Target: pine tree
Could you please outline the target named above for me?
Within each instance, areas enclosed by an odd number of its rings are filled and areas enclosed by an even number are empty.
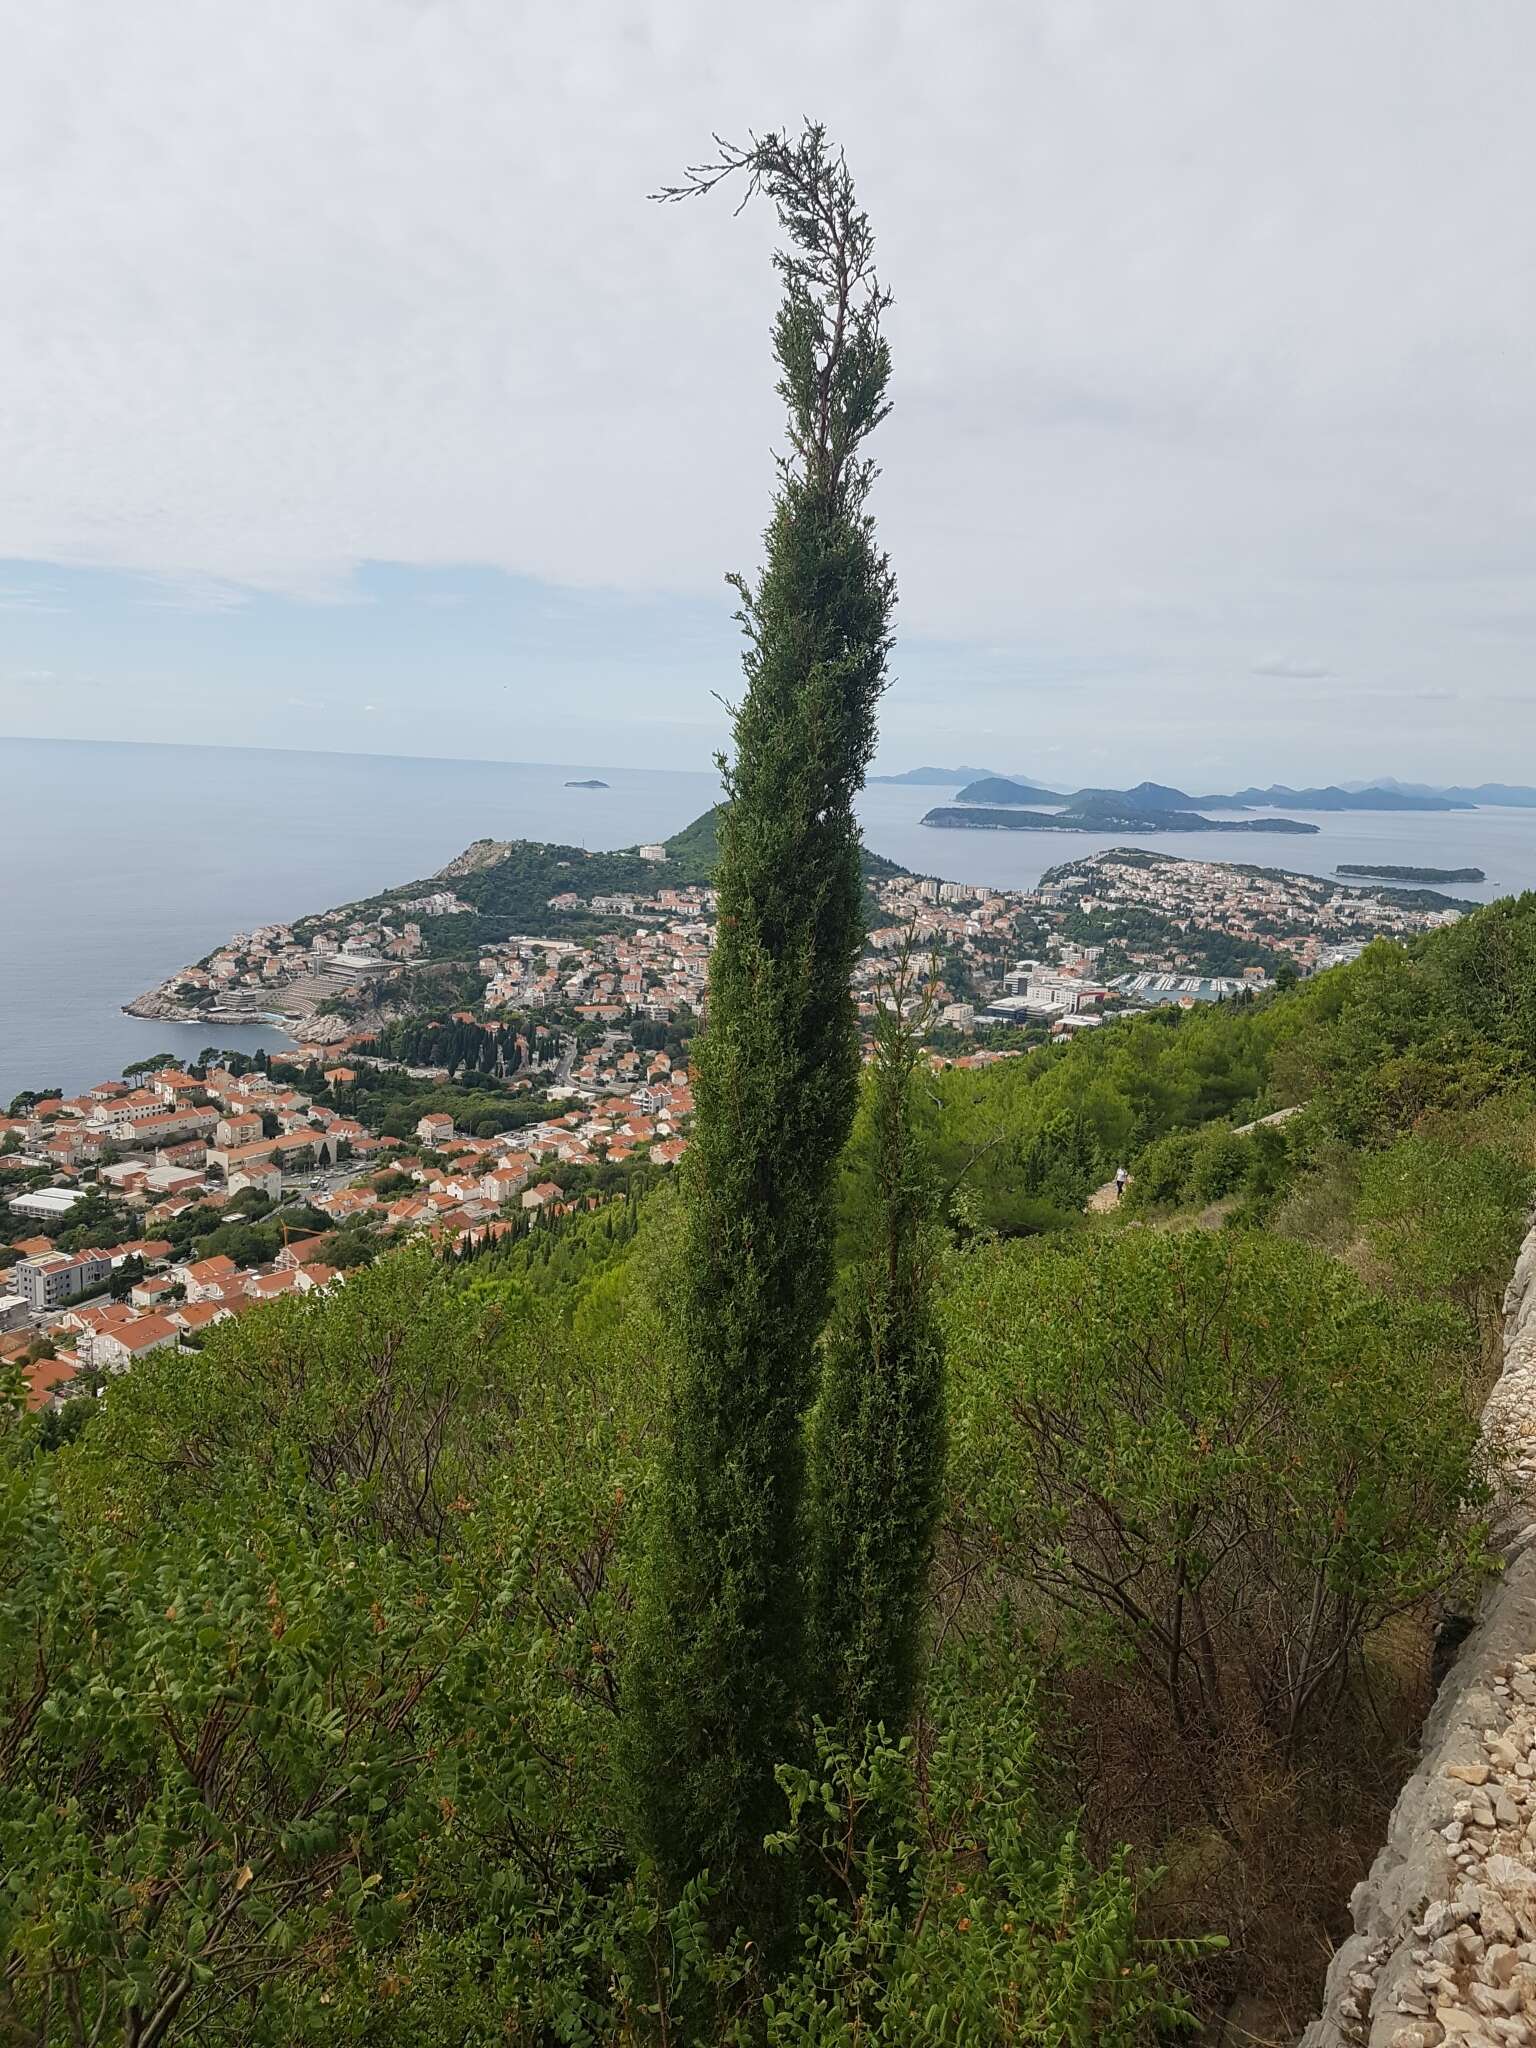
[[[873,752],[896,591],[866,506],[875,470],[860,451],[888,409],[889,354],[880,323],[889,301],[873,271],[873,238],[842,157],[811,124],[795,141],[773,133],[694,171],[668,198],[703,193],[736,172],[772,200],[789,244],[774,259],[785,289],[773,336],[790,429],[758,584],[731,578],[740,596],[747,689],[734,717],[734,761],[720,763],[727,798],[719,812],[718,927],[711,961],[707,1025],[694,1051],[696,1117],[686,1171],[678,1372],[628,1690],[627,1769],[639,1836],[675,1885],[706,1869],[722,1889],[722,1911],[771,1932],[777,1891],[761,1842],[783,1814],[773,1770],[793,1753],[802,1693],[805,1585],[795,1549],[804,1482],[803,1420],[831,1295],[833,1167],[852,1127],[860,1054],[849,979],[862,941],[862,884],[854,800]]]
[[[882,1725],[893,1739],[909,1720],[918,1677],[921,1624],[944,1466],[943,1347],[932,1298],[936,1247],[931,1179],[914,1126],[912,1092],[921,1054],[921,1007],[913,1003],[910,976],[903,968],[877,1023],[871,1107],[875,1207],[866,1251],[846,1281],[826,1341],[823,1381],[810,1432],[808,1498],[811,1698],[832,1730],[853,1743],[867,1727]]]

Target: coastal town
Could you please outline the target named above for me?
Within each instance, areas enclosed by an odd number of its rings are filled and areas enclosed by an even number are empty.
[[[146,1074],[104,1081],[75,1097],[19,1098],[0,1122],[0,1167],[8,1193],[0,1275],[0,1365],[20,1370],[29,1409],[55,1408],[82,1395],[100,1395],[110,1378],[157,1350],[197,1348],[208,1329],[285,1296],[331,1292],[380,1250],[418,1238],[458,1256],[604,1202],[611,1189],[592,1184],[642,1163],[665,1170],[682,1157],[692,1100],[687,1067],[613,1033],[579,1056],[572,1047],[548,1071],[566,1079],[516,1080],[510,1093],[540,1094],[516,1129],[481,1137],[445,1109],[424,1111],[404,1137],[372,1131],[363,1117],[330,1106],[339,1097],[368,1101],[368,1080],[441,1090],[452,1084],[446,1069],[410,1069],[355,1048],[301,1086],[283,1061],[191,1071],[154,1063]],[[466,1125],[491,1096],[463,1087]]]
[[[1047,871],[1036,889],[1021,893],[902,876],[877,885],[884,925],[873,930],[855,979],[870,1012],[883,958],[910,939],[920,945],[931,970],[935,1023],[965,1032],[1000,1026],[1047,1025],[1056,1037],[1111,1017],[1167,1004],[1183,1007],[1268,991],[1282,977],[1309,975],[1357,957],[1374,937],[1409,938],[1459,919],[1465,906],[1423,890],[1366,890],[1308,875],[1114,849]]]
[[[190,1021],[279,1023],[301,1042],[333,1045],[348,1037],[359,1022],[379,1021],[380,986],[409,989],[409,969],[455,956],[453,921],[476,913],[449,888],[377,906],[343,909],[234,934],[205,959],[182,968],[125,1008],[134,1016]],[[551,932],[540,936],[513,932],[481,944],[458,964],[478,975],[483,1002],[488,1009],[569,1007],[576,1015],[612,1019],[632,1009],[657,1017],[696,1003],[703,991],[716,893],[705,885],[662,886],[647,890],[556,891],[545,902]],[[581,942],[561,932],[574,916],[583,921],[615,919],[617,928]],[[641,857],[664,862],[663,849],[647,847]]]
[[[244,932],[164,983],[146,1012],[221,1020],[283,1015],[300,1043],[292,1053],[177,1067],[167,1056],[75,1095],[24,1094],[1,1121],[0,1359],[22,1370],[29,1406],[59,1408],[155,1350],[197,1347],[209,1328],[285,1296],[328,1292],[381,1250],[417,1237],[457,1255],[624,1198],[635,1172],[670,1169],[685,1153],[693,1100],[686,1046],[704,1011],[718,899],[707,883],[666,880],[666,848],[645,848],[651,887],[555,890],[544,902],[554,932],[483,939],[459,965],[469,995],[441,1015],[382,1007],[379,986],[441,951],[444,924],[485,917],[450,886]],[[1461,906],[1424,891],[1365,890],[1315,877],[1115,849],[1048,871],[1034,891],[1013,891],[888,871],[869,880],[869,930],[852,991],[866,1025],[903,990],[920,998],[934,1063],[987,1064],[1154,1007],[1242,999],[1355,957],[1374,936],[1411,937],[1457,919]]]

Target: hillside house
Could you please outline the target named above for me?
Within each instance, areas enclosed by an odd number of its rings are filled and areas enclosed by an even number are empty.
[[[191,1302],[208,1300],[219,1301],[240,1290],[238,1269],[232,1259],[224,1255],[217,1255],[196,1262],[173,1265],[169,1268],[169,1279],[185,1288],[185,1298]]]
[[[167,1318],[155,1315],[146,1315],[95,1333],[92,1349],[93,1363],[99,1368],[112,1372],[122,1372],[138,1360],[158,1350],[177,1346],[181,1331]]]

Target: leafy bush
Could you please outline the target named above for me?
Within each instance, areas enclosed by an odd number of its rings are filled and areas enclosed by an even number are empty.
[[[1125,1198],[1128,1207],[1134,1210],[1174,1205],[1182,1198],[1189,1183],[1200,1142],[1197,1132],[1177,1132],[1156,1140],[1135,1158],[1132,1179]]]
[[[1238,1191],[1244,1184],[1254,1160],[1254,1149],[1250,1140],[1222,1127],[1214,1127],[1200,1137],[1192,1157],[1187,1190],[1196,1199],[1206,1202],[1218,1201]]]
[[[944,1664],[930,1693],[922,1756],[896,1746],[804,1775],[804,1756],[787,1761],[783,1868],[807,1871],[803,1940],[770,1986],[757,1951],[718,1923],[718,1892],[706,1879],[670,1897],[627,1846],[614,1768],[636,1508],[653,1486],[648,1443],[663,1380],[658,1318],[631,1259],[598,1268],[571,1330],[521,1276],[397,1252],[329,1298],[286,1299],[213,1331],[200,1355],[158,1354],[112,1385],[79,1441],[40,1457],[35,1423],[0,1424],[0,1965],[5,1968],[4,2024],[19,2040],[95,2038],[149,2048],[399,2048],[694,2043],[1014,2040],[1026,2020],[1078,2041],[1141,2045],[1174,2006],[1156,1976],[1178,1954],[1139,1943],[1137,1887],[1121,1862],[1097,1872],[1039,1799],[1034,1719],[1016,1660]],[[891,1824],[860,1831],[857,1893],[816,1860],[872,1772]],[[651,1276],[672,1254],[644,1237]]]
[[[1133,1878],[1122,1854],[1095,1870],[1073,1830],[1054,1828],[1042,1816],[1038,1703],[1011,1650],[1007,1673],[998,1669],[1002,1633],[951,1653],[933,1676],[931,1707],[942,1733],[920,1759],[910,1737],[890,1744],[874,1729],[858,1750],[838,1745],[818,1726],[814,1764],[779,1772],[791,1806],[789,1824],[771,1843],[802,1867],[811,1901],[802,1915],[804,1954],[766,2001],[768,2041],[775,2044],[965,2044],[971,2048],[1034,2040],[1074,2048],[1132,2048],[1193,2024],[1189,2007],[1167,1989],[1168,1972],[1213,1944],[1146,1940],[1137,1932],[1141,1893],[1158,1882],[1156,1869]]]
[[[1354,1655],[1370,1631],[1472,1568],[1483,1555],[1475,1427],[1460,1397],[1456,1326],[1442,1313],[1376,1297],[1336,1263],[1297,1245],[1254,1235],[1136,1233],[1059,1241],[1034,1254],[1005,1246],[961,1261],[949,1308],[956,1510],[961,1535],[1047,1599],[1062,1634],[1127,1660],[1163,1699],[1170,1719],[1216,1731],[1239,1702],[1286,1744],[1337,1703]]]
[[[1530,1167],[1503,1145],[1457,1145],[1441,1137],[1415,1134],[1364,1160],[1359,1212],[1373,1247],[1403,1292],[1441,1294],[1487,1324],[1496,1316],[1503,1285],[1522,1235],[1534,1185]]]

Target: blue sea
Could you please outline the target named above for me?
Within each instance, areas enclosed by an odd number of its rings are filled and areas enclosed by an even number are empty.
[[[667,836],[700,814],[719,794],[713,773],[641,771],[603,763],[541,765],[258,750],[0,739],[0,1108],[20,1089],[55,1085],[71,1093],[159,1050],[192,1059],[210,1041],[247,1048],[288,1043],[280,1032],[255,1028],[179,1026],[126,1018],[120,1006],[240,928],[329,906],[434,872],[477,837],[530,837],[602,849]],[[1488,810],[1460,813],[1318,814],[1319,834],[1159,835],[1145,842],[1155,850],[1330,874],[1338,861],[1485,867],[1489,883],[1453,892],[1480,899],[1536,885],[1536,811]],[[930,788],[875,784],[860,801],[865,836],[872,848],[924,873],[1008,887],[1030,888],[1043,869],[1127,836],[937,831],[918,822],[947,793]],[[565,786],[592,776],[610,785],[597,791]]]

